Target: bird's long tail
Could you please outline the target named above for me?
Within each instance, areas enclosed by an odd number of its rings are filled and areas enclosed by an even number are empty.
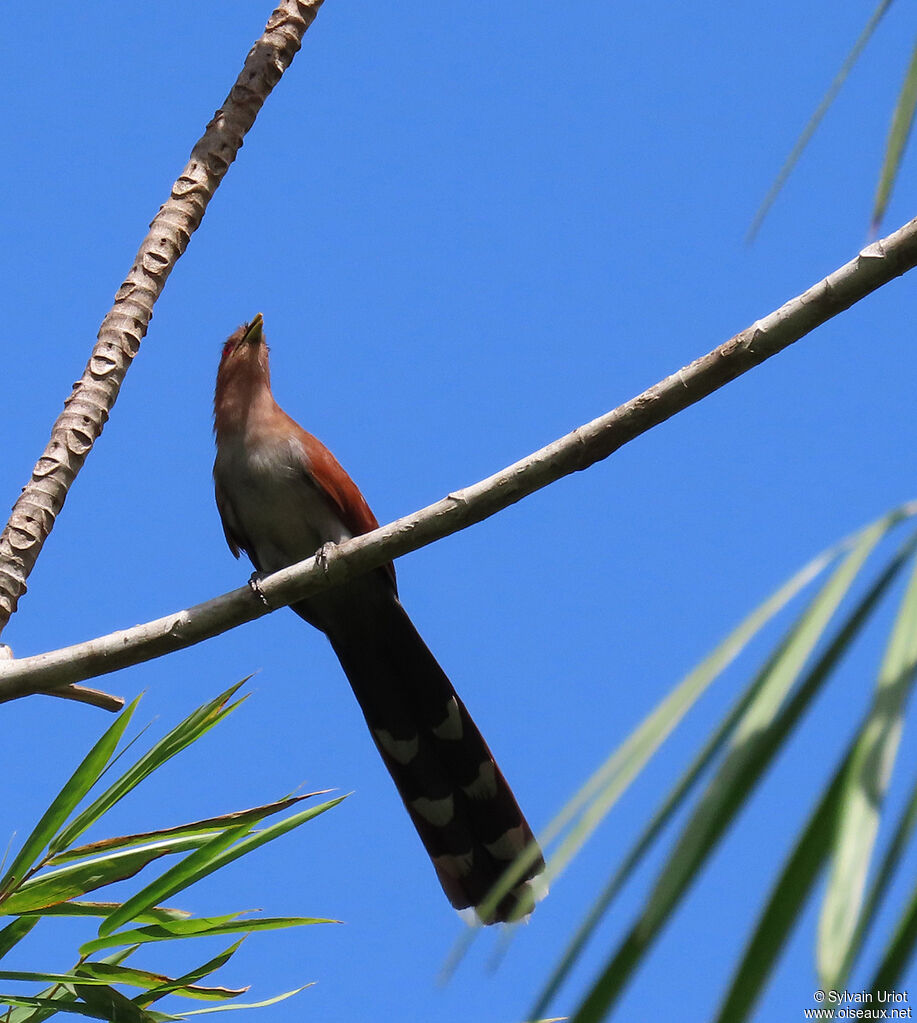
[[[394,594],[384,600],[373,600],[372,612],[335,616],[336,626],[326,632],[350,682],[374,740],[434,866],[445,893],[455,908],[480,907],[510,864],[526,848],[536,853],[524,874],[485,919],[486,923],[518,919],[533,908],[530,880],[545,868],[530,828],[481,733]],[[314,618],[307,610],[302,617]]]

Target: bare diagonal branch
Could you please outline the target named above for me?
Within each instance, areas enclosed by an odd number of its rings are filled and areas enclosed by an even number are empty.
[[[15,610],[29,575],[63,505],[69,489],[103,427],[116,400],[125,374],[148,328],[153,306],[169,275],[202,220],[206,207],[238,152],[261,107],[301,46],[303,35],[315,17],[322,0],[281,0],[248,56],[228,96],[193,149],[189,162],[171,189],[171,195],[155,217],[130,270],[100,328],[97,341],[83,375],[76,384],[52,430],[50,439],[0,536],[0,633]]]
[[[300,600],[379,566],[488,517],[570,473],[586,468],[779,352],[870,293],[917,265],[917,218],[888,237],[874,243],[831,275],[702,357],[622,405],[486,479],[451,494],[433,505],[336,546],[327,545],[316,556],[261,580],[260,587],[272,609]],[[91,678],[190,646],[269,612],[249,588],[245,587],[149,623],[57,651],[0,663],[0,702]]]

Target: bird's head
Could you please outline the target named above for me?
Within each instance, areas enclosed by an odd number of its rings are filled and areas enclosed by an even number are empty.
[[[242,325],[235,330],[224,343],[220,366],[221,371],[225,366],[258,365],[267,366],[268,347],[265,341],[263,331],[263,317],[261,313],[257,313],[250,322]]]
[[[215,398],[215,426],[218,431],[243,421],[252,400],[252,394],[264,391],[270,396],[269,350],[264,338],[262,314],[258,312],[250,322],[237,328],[224,343],[218,371]]]

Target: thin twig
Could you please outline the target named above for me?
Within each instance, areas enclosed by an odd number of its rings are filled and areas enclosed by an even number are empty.
[[[261,107],[301,46],[303,35],[315,17],[322,0],[281,0],[251,51],[229,95],[192,150],[190,160],[172,188],[171,195],[154,218],[127,277],[116,294],[113,307],[102,322],[97,341],[83,375],[74,388],[52,430],[50,439],[0,536],[0,633],[15,610],[29,575],[63,505],[69,489],[103,427],[116,400],[125,375],[148,328],[154,304],[172,270],[196,230],[215,191],[238,152]]]
[[[260,588],[272,608],[294,602],[365,572],[484,519],[570,473],[587,468],[637,436],[651,429],[780,351],[881,286],[917,265],[917,218],[893,234],[873,244],[828,277],[706,355],[621,406],[490,477],[370,533],[322,549],[320,557],[314,557],[260,580]],[[57,651],[0,664],[0,702],[111,672],[194,644],[270,612],[247,585],[209,601],[149,623]]]
[[[124,698],[99,690],[78,685],[72,684],[62,688],[44,690],[43,694],[89,705],[116,713],[124,707],[125,703]]]
[[[36,691],[52,697],[84,703],[114,712],[118,711],[123,707],[125,702],[123,698],[98,690],[76,685],[68,685],[53,689]],[[0,661],[12,660],[13,656],[11,648],[4,644],[0,644]]]

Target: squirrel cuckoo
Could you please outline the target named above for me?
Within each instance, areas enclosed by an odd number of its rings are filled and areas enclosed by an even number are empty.
[[[447,677],[419,635],[398,598],[394,568],[391,564],[292,605],[292,611],[326,634],[353,689],[375,743],[429,855],[445,893],[455,908],[479,907],[512,860],[535,839],[488,746]],[[259,573],[270,573],[312,556],[325,542],[338,543],[379,525],[359,489],[325,446],[293,421],[277,404],[271,392],[268,354],[260,313],[226,340],[218,370],[214,407],[216,450],[214,476],[217,505],[229,547],[236,558],[244,550]],[[515,920],[532,909],[530,880],[544,869],[540,853],[522,878],[484,922]]]

